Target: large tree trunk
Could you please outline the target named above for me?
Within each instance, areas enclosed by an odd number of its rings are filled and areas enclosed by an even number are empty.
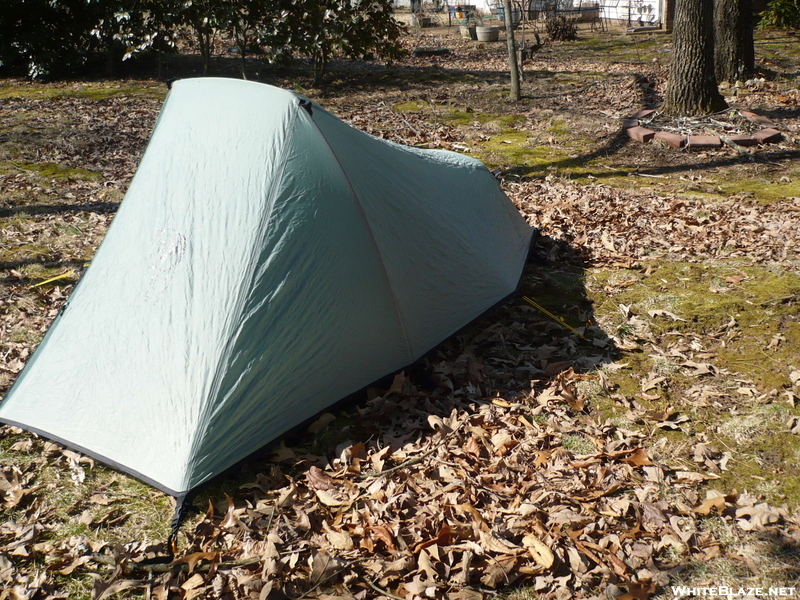
[[[663,111],[669,114],[686,116],[712,113],[725,109],[727,104],[719,92],[715,78],[714,67],[713,4],[711,0],[677,0],[673,36],[673,48],[668,87]]]
[[[752,0],[715,0],[714,28],[715,34],[715,43],[714,50],[716,78],[718,82],[733,82],[752,78],[755,72],[755,56],[754,49]]]
[[[517,55],[513,27],[513,22],[512,5],[511,0],[504,0],[504,7],[508,57],[511,80],[510,96],[509,98],[512,102],[516,102],[520,100],[520,75],[517,60]]]

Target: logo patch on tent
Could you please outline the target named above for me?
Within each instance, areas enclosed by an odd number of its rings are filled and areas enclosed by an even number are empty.
[[[158,302],[170,285],[173,273],[184,257],[186,248],[186,239],[184,235],[173,229],[163,229],[158,231],[154,237],[155,248],[148,257],[149,269],[153,272],[144,299],[154,304]]]

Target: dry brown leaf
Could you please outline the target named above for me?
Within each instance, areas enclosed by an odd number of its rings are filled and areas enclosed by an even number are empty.
[[[124,590],[144,586],[143,582],[135,580],[123,580],[107,581],[95,573],[90,573],[94,580],[94,585],[92,593],[92,600],[103,600]]]
[[[641,392],[648,392],[649,390],[657,388],[660,383],[666,381],[666,377],[651,374],[648,378],[641,380]]]
[[[523,546],[527,548],[532,557],[537,564],[544,569],[548,569],[552,567],[555,560],[555,556],[548,546],[533,534],[527,534],[522,541]]]
[[[736,509],[735,515],[740,528],[746,531],[761,530],[766,526],[771,524],[778,523],[782,518],[782,513],[765,503],[760,503],[753,506],[744,506]]]
[[[328,490],[335,487],[335,481],[321,469],[316,466],[311,466],[306,473],[306,478],[310,488],[316,490]]]
[[[719,514],[722,514],[726,508],[725,496],[716,496],[708,498],[695,508],[694,511],[698,514],[706,516],[715,511]]]
[[[338,531],[329,531],[326,536],[331,545],[338,550],[347,551],[352,550],[354,546],[352,538],[346,532]]]
[[[503,585],[509,585],[512,581],[510,575],[517,564],[517,559],[513,557],[502,557],[493,561],[486,567],[484,575],[480,579],[481,583],[486,586],[493,589]]]
[[[617,600],[648,600],[656,591],[656,587],[654,584],[636,583],[633,582],[628,585],[628,592],[617,597]]]
[[[394,552],[396,549],[393,539],[392,535],[389,530],[385,527],[380,525],[369,527],[369,531],[372,537],[376,538],[382,541],[391,552]]]
[[[481,530],[479,534],[480,536],[480,545],[484,551],[499,554],[503,554],[516,555],[520,552],[521,548],[511,543],[497,537],[489,532]]]
[[[319,417],[308,427],[308,431],[313,434],[317,434],[323,431],[328,428],[328,426],[336,420],[336,418],[333,414],[329,413],[324,413]]]
[[[231,528],[240,526],[241,524],[238,513],[235,507],[235,503],[231,497],[225,494],[227,505],[228,506],[226,514],[223,520],[220,524],[220,528]]]
[[[324,490],[315,490],[316,496],[320,502],[326,506],[333,508],[343,506],[348,503],[347,502],[336,499],[333,495],[328,492]]]
[[[311,572],[309,576],[309,584],[316,585],[331,578],[347,563],[339,557],[329,554],[323,551],[319,551],[314,556],[312,563]]]
[[[199,561],[209,561],[212,565],[219,562],[220,556],[218,552],[196,552],[183,557],[178,558],[171,563],[173,565],[186,564],[188,568],[188,573],[192,574]]]
[[[684,322],[687,320],[680,317],[669,311],[661,309],[651,310],[647,312],[650,317],[662,316],[660,317],[667,317],[675,321],[680,321]]]
[[[405,382],[405,372],[400,372],[395,375],[392,383],[389,389],[386,393],[387,396],[393,394],[399,395],[402,394],[403,386]]]
[[[491,401],[493,405],[498,406],[504,408],[510,408],[514,405],[500,398],[493,398]]]
[[[90,503],[99,505],[103,506],[107,506],[115,502],[119,501],[119,499],[115,499],[109,498],[106,494],[98,492],[92,495],[89,499]]]
[[[431,561],[431,558],[427,552],[423,549],[421,549],[418,556],[417,563],[419,571],[424,573],[430,581],[436,581],[438,577],[438,574]]]
[[[633,466],[648,466],[653,465],[652,461],[648,458],[646,448],[640,447],[635,450],[631,455],[625,458],[621,459],[621,462],[624,462]]]
[[[29,438],[28,439],[17,442],[10,446],[10,450],[26,453],[30,452],[33,446],[33,440]]]
[[[93,557],[89,556],[79,556],[74,558],[70,564],[65,567],[61,568],[58,572],[62,575],[67,576],[71,575],[75,569],[91,561]]]
[[[206,581],[204,577],[198,573],[194,574],[181,584],[181,589],[188,591],[197,589],[206,585]]]

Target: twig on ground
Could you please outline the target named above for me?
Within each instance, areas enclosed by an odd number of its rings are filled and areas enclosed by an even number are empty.
[[[178,572],[188,569],[188,563],[153,563],[145,564],[129,561],[124,565],[123,572],[138,572],[155,573]],[[257,564],[263,560],[262,557],[249,557],[249,558],[218,563],[216,569],[229,569]],[[115,566],[116,562],[113,556],[105,554],[93,553],[91,559],[98,563],[110,566]],[[208,571],[212,565],[209,564],[195,566],[194,571]]]
[[[718,136],[722,141],[724,143],[734,149],[740,156],[745,157],[752,162],[755,161],[755,157],[741,146],[735,142],[730,137],[719,131],[713,130],[705,126],[705,131],[712,135]]]
[[[632,175],[637,175],[635,176],[654,178],[664,179],[668,179],[668,177],[666,176],[653,174],[641,173],[635,171],[630,173]]]
[[[361,474],[360,477],[362,479],[377,478],[391,474],[406,467],[419,463],[429,456],[438,451],[439,446],[437,446],[419,456],[407,460],[389,469],[376,473],[371,473]]]
[[[774,298],[761,302],[761,306],[764,306],[775,303],[781,303],[785,302],[794,301],[798,299],[798,294],[792,294],[792,295],[781,297]]]
[[[378,586],[375,583],[365,576],[362,576],[362,578],[365,582],[371,588],[375,591],[389,598],[396,600],[404,600],[404,598],[394,595]]]

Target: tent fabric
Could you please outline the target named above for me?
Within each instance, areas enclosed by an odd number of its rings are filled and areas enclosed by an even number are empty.
[[[183,496],[301,422],[366,385],[409,364],[515,290],[525,262],[532,231],[482,163],[453,152],[405,147],[358,131],[298,94],[266,85],[230,79],[200,78],[176,82],[168,95],[134,179],[91,265],[0,407],[0,419],[56,439],[129,472],[173,495]]]

